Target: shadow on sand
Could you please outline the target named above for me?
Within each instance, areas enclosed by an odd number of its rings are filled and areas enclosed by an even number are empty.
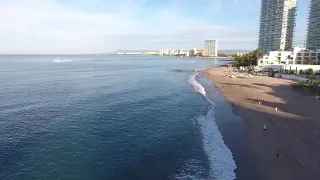
[[[238,114],[245,120],[246,128],[246,138],[249,147],[253,146],[252,154],[253,159],[258,159],[257,164],[259,164],[260,174],[263,179],[317,179],[320,175],[320,145],[319,141],[320,137],[320,100],[316,100],[315,95],[310,95],[306,96],[294,90],[288,85],[267,85],[259,83],[254,83],[251,85],[246,85],[233,83],[219,83],[226,85],[235,85],[246,88],[252,88],[261,89],[266,86],[272,90],[266,93],[273,97],[270,101],[262,100],[257,97],[246,98],[244,101],[250,105],[243,106],[240,104],[236,104],[233,109],[234,113]],[[244,175],[250,172],[243,173],[240,168],[239,179],[249,179]],[[262,127],[265,123],[268,127],[267,131],[263,131]],[[275,156],[277,152],[281,153],[279,157]],[[258,104],[260,100],[261,105]],[[275,109],[277,106],[277,112]]]

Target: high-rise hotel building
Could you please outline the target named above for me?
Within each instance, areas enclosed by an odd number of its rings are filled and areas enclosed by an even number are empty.
[[[216,40],[207,40],[206,42],[205,40],[204,49],[204,56],[207,56],[214,57],[218,56],[218,41]]]
[[[309,17],[307,35],[307,46],[306,44],[307,49],[314,50],[320,49],[320,0],[311,0],[310,2]]]
[[[296,9],[297,5],[297,0],[261,0],[260,28],[259,33],[259,43],[258,48],[264,53],[268,53],[269,51],[288,50],[292,50],[294,28],[295,26]]]

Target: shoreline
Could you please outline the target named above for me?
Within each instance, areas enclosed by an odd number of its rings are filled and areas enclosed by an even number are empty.
[[[224,143],[232,153],[233,160],[235,161],[236,167],[233,172],[235,173],[237,180],[254,180],[261,179],[256,173],[252,172],[255,168],[254,164],[248,153],[246,153],[244,143],[245,138],[244,137],[245,128],[244,123],[241,117],[234,113],[234,108],[225,98],[221,93],[217,87],[201,73],[200,72],[198,82],[205,88],[207,97],[215,103],[216,105],[214,116],[216,124],[223,139]]]
[[[250,78],[243,79],[237,78],[226,78],[225,73],[233,68],[220,67],[206,69],[202,73],[205,78],[212,82],[219,91],[230,104],[234,104],[233,110],[234,114],[238,115],[242,118],[244,126],[244,157],[237,162],[237,170],[236,168],[237,179],[253,179],[248,173],[246,160],[252,161],[251,166],[256,168],[255,172],[260,179],[282,180],[287,179],[293,180],[298,179],[315,179],[320,176],[320,153],[320,146],[317,141],[320,137],[320,133],[318,129],[320,126],[320,122],[315,119],[320,116],[320,112],[311,111],[316,107],[320,107],[320,102],[311,97],[305,97],[289,88],[289,84],[293,81],[274,78],[257,76]],[[266,131],[261,130],[264,123],[268,127]],[[279,151],[279,157],[275,156]],[[279,108],[276,112],[275,107]]]

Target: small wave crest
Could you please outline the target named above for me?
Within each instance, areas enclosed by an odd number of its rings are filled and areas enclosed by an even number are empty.
[[[189,159],[185,164],[183,168],[185,168],[178,174],[177,174],[172,178],[170,179],[175,180],[205,180],[202,175],[206,173],[204,167],[203,169],[203,165],[201,161],[194,159]]]
[[[193,87],[195,91],[203,96],[210,104],[209,110],[205,116],[198,116],[197,120],[200,127],[203,138],[202,138],[204,149],[209,159],[210,165],[210,178],[220,180],[227,180],[236,179],[234,171],[236,169],[236,165],[231,152],[225,144],[222,136],[215,121],[215,110],[216,104],[207,97],[205,89],[201,84],[197,82],[196,78],[199,73],[196,73],[188,78],[188,83]]]
[[[209,99],[206,95],[206,93],[205,89],[201,84],[196,81],[196,77],[198,74],[197,72],[196,74],[189,76],[188,81],[189,84],[193,87],[195,91],[201,95],[209,102],[212,107],[215,107],[216,106],[214,102]]]

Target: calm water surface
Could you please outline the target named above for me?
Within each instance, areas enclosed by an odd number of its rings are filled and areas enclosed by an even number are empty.
[[[20,180],[49,179],[110,179],[114,180],[137,179],[141,180],[158,179],[208,179],[211,173],[210,160],[204,147],[203,134],[197,118],[208,113],[208,102],[193,89],[187,81],[192,72],[175,72],[176,69],[196,69],[223,64],[218,60],[212,60],[170,57],[109,56],[69,56],[64,58],[72,59],[72,62],[53,62],[56,56],[0,56],[0,179]]]

